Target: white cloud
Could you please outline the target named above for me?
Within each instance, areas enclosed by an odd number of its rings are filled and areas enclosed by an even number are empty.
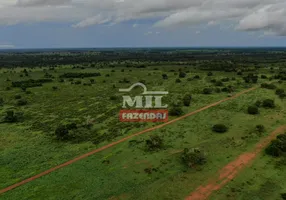
[[[193,0],[102,0],[0,0],[0,24],[8,24],[49,21],[58,22],[68,22],[73,24],[73,27],[83,27],[109,23],[111,24],[131,20],[152,19],[152,21],[157,20],[153,26],[157,27],[190,26],[198,24],[211,25],[220,24],[226,20],[239,30],[244,31],[261,31],[271,32],[278,35],[286,35],[286,25],[285,21],[286,13],[286,0]]]

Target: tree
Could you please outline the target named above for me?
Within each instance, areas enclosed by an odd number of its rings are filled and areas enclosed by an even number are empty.
[[[186,94],[183,99],[183,102],[184,106],[188,106],[186,107],[190,106],[191,100],[192,100],[192,96],[190,94]]]
[[[23,119],[23,113],[16,113],[12,110],[10,110],[6,112],[6,116],[4,118],[3,122],[8,123],[12,123],[20,121]]]
[[[185,148],[181,157],[183,163],[188,167],[194,167],[198,165],[204,165],[207,161],[205,154],[198,149],[194,149],[188,150],[190,149]]]
[[[259,111],[257,106],[249,106],[248,109],[248,113],[252,115],[260,114],[259,113]]]
[[[160,149],[163,147],[163,140],[160,136],[156,135],[151,135],[149,139],[147,140],[146,141],[147,150],[150,151],[152,151]]]
[[[69,139],[69,131],[67,127],[63,125],[61,125],[57,127],[55,131],[55,134],[58,140],[65,140]]]
[[[183,111],[181,107],[177,106],[173,106],[170,110],[169,112],[170,116],[181,116],[183,113]]]
[[[162,74],[162,78],[165,80],[169,79],[168,78],[168,75],[166,74]]]
[[[17,101],[17,105],[20,106],[24,106],[28,104],[27,100],[23,99],[21,99]]]
[[[212,129],[214,132],[220,133],[224,133],[228,131],[228,127],[223,124],[217,124],[213,126]]]
[[[212,89],[210,88],[204,88],[202,93],[205,94],[212,94]]]
[[[4,99],[0,97],[0,105],[1,107],[4,103]]]
[[[186,73],[181,71],[179,74],[179,78],[185,78],[187,74]]]
[[[262,106],[265,108],[274,108],[275,107],[275,103],[274,100],[270,99],[267,99],[263,101]]]
[[[181,80],[180,79],[176,79],[176,83],[181,83]]]

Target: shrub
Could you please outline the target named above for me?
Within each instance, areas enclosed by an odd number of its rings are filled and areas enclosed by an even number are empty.
[[[176,79],[176,83],[181,83],[181,80],[180,79]]]
[[[23,118],[23,113],[16,113],[12,110],[9,111],[8,112],[7,110],[6,115],[3,120],[4,123],[12,123],[21,121]]]
[[[194,167],[198,165],[204,165],[207,161],[205,154],[198,149],[192,149],[190,150],[186,148],[183,153],[181,157],[183,163],[188,167]]]
[[[148,151],[152,151],[160,149],[163,147],[163,139],[159,136],[155,135],[151,135],[149,139],[147,140],[146,141],[146,146]]]
[[[275,157],[279,157],[285,154],[286,152],[286,135],[284,134],[277,136],[277,139],[272,141],[270,145],[265,149],[265,153],[268,155]]]
[[[22,98],[21,95],[15,95],[14,99],[15,98],[17,100]]]
[[[227,82],[231,80],[227,77],[220,80],[223,82]]]
[[[181,71],[179,74],[180,79],[181,78],[185,78],[187,74],[186,73]]]
[[[211,94],[213,90],[210,88],[204,88],[202,93],[205,94]]]
[[[169,112],[170,116],[181,116],[183,113],[183,111],[181,107],[177,106],[173,106],[173,108],[172,106]]]
[[[249,106],[248,109],[248,113],[252,115],[260,114],[259,113],[259,111],[257,106]]]
[[[266,79],[269,78],[265,75],[261,75],[261,79]]]
[[[56,138],[59,140],[68,140],[69,138],[69,131],[67,127],[63,125],[61,125],[57,127],[55,131]]]
[[[276,95],[284,94],[285,92],[285,90],[283,89],[277,89],[275,93],[276,93]]]
[[[260,133],[261,133],[265,132],[265,128],[264,125],[257,125],[256,127],[256,131]]]
[[[224,86],[223,82],[222,81],[217,81],[215,84],[215,86],[221,87],[219,86]]]
[[[162,74],[162,78],[165,80],[169,79],[168,78],[168,75],[166,74]]]
[[[273,89],[276,89],[276,86],[273,84],[262,83],[261,86],[261,88],[271,89],[275,90]]]
[[[184,106],[190,106],[191,100],[192,100],[192,96],[190,94],[186,94],[183,99],[183,102]]]
[[[116,96],[112,96],[111,95],[110,100],[115,101],[113,100],[117,100],[117,97]]]
[[[24,106],[28,104],[27,100],[23,99],[21,99],[17,101],[17,105],[20,106]]]
[[[198,75],[196,75],[192,78],[196,79],[200,79],[200,76]]]
[[[286,200],[286,193],[282,193],[281,196],[282,199],[285,200]]]
[[[267,99],[263,101],[262,106],[265,108],[274,108],[275,107],[275,103],[274,100],[270,99]]]
[[[54,91],[59,89],[57,88],[59,87],[54,86],[52,88]]]
[[[224,133],[228,131],[228,127],[223,124],[217,124],[212,127],[212,131],[219,133]]]
[[[206,75],[211,76],[213,76],[213,74],[214,73],[210,72]]]
[[[217,93],[221,93],[221,89],[219,88],[215,88],[215,92]]]
[[[0,97],[0,105],[1,107],[4,103],[4,99]]]
[[[259,100],[258,100],[255,102],[255,106],[260,107],[262,104],[263,103]]]
[[[279,93],[279,98],[283,99],[286,98],[286,93],[281,93],[280,95]]]

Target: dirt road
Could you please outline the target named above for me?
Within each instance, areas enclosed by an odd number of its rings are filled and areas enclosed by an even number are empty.
[[[188,196],[185,200],[204,200],[208,199],[213,192],[220,189],[225,185],[236,177],[245,167],[249,166],[252,162],[261,152],[271,141],[277,137],[277,135],[284,133],[286,130],[286,125],[281,127],[280,127],[270,134],[269,136],[258,143],[252,152],[248,152],[241,155],[235,160],[227,165],[218,172],[215,177],[208,181],[209,182],[205,185],[199,186],[195,191]]]

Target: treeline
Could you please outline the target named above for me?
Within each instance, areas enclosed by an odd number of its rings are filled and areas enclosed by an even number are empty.
[[[59,78],[78,78],[93,77],[97,77],[102,75],[99,73],[66,73],[61,75],[60,74]]]
[[[48,83],[54,81],[51,79],[41,79],[33,80],[35,79],[30,79],[28,80],[22,81],[18,81],[12,82],[12,87],[24,88],[37,87],[42,86],[43,83]]]

